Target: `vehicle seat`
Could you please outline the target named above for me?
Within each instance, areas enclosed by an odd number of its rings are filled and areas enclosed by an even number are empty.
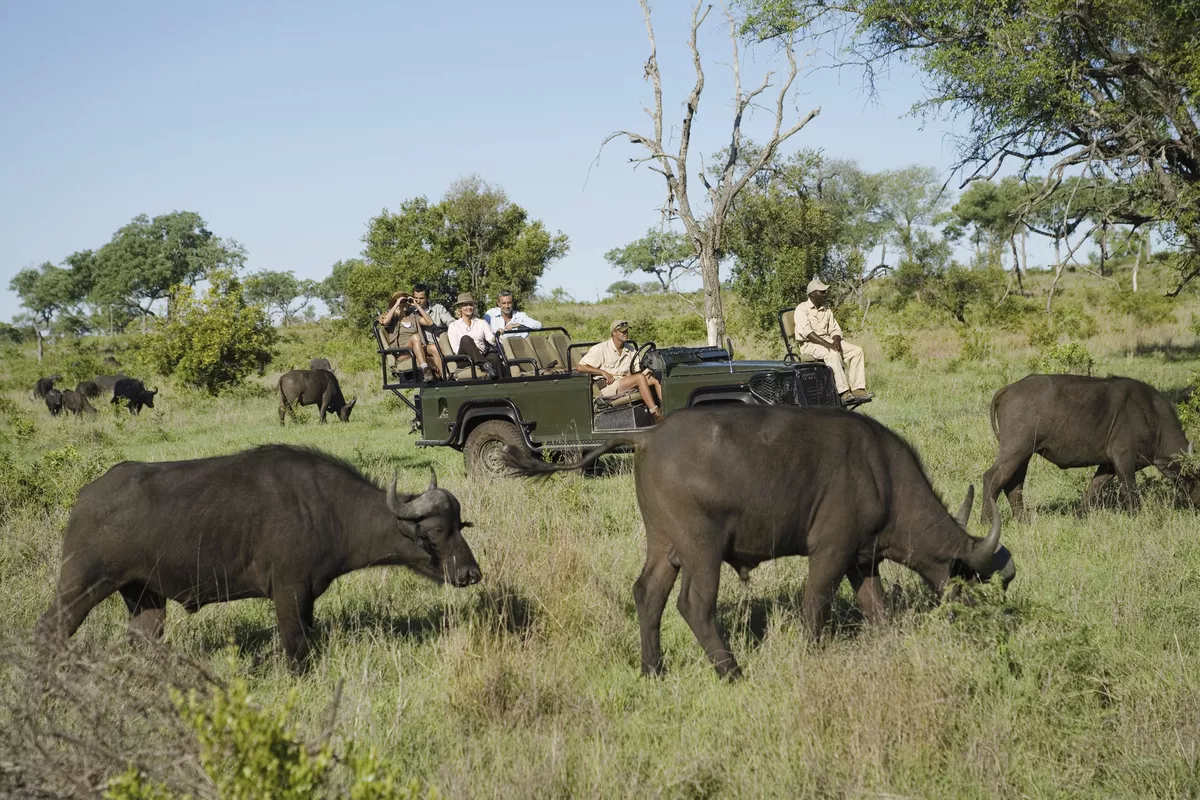
[[[456,363],[447,359],[445,362],[449,380],[472,380],[472,365],[464,361]],[[445,356],[453,356],[454,353],[450,346],[448,334],[444,332],[437,337],[437,344],[440,352]],[[482,370],[478,370],[478,376],[484,377]]]
[[[782,309],[779,314],[781,329],[784,335],[785,346],[788,353],[794,355],[801,363],[814,362],[818,360],[813,357],[799,352],[799,343],[795,337],[795,309]]]
[[[537,360],[537,355],[528,338],[520,336],[501,336],[503,342],[511,348],[515,359],[528,359]],[[532,363],[517,364],[515,368],[520,372],[512,374],[533,375],[535,371]]]
[[[558,365],[565,370],[568,367],[570,339],[567,335],[560,331],[552,331],[548,336],[550,342],[553,346],[558,360]]]
[[[548,335],[541,335],[535,334],[524,340],[526,344],[530,345],[536,356],[540,370],[544,372],[549,369],[566,369],[566,363],[559,355]]]
[[[396,356],[389,353],[387,360],[389,370],[394,377],[404,380],[413,380],[414,365],[412,357],[407,355]],[[383,337],[382,327],[375,325],[374,329],[379,349],[384,350],[391,349]]]

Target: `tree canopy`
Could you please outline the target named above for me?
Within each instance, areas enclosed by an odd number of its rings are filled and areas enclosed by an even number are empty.
[[[269,313],[279,313],[281,325],[287,326],[304,307],[315,297],[319,296],[318,284],[312,280],[297,279],[292,271],[274,271],[264,270],[247,276],[244,282],[246,297],[250,303],[265,307]]]
[[[622,247],[610,249],[604,256],[605,260],[628,276],[641,272],[654,276],[663,290],[671,289],[679,278],[695,273],[698,260],[694,247],[688,236],[672,231],[666,231],[650,228],[646,235]]]

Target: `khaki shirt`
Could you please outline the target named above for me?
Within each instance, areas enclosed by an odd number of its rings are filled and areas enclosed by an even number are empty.
[[[805,300],[796,307],[794,324],[795,328],[795,338],[800,341],[807,341],[809,333],[815,333],[822,338],[831,342],[835,336],[842,337],[843,333],[831,309],[827,306],[816,308],[810,300]]]
[[[618,350],[611,338],[591,347],[580,361],[580,364],[606,371],[618,378],[628,376],[631,372],[632,361],[635,354],[633,350],[629,348]]]

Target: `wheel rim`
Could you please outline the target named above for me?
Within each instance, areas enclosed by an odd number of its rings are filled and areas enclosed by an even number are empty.
[[[483,443],[480,449],[480,460],[488,473],[496,475],[503,475],[507,473],[507,466],[504,459],[506,446],[504,442],[496,439],[492,439]]]

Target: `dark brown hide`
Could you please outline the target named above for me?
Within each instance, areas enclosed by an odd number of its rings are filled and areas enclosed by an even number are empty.
[[[96,410],[88,401],[86,397],[74,390],[67,390],[62,393],[62,407],[77,416],[81,416],[83,413],[96,414]]]
[[[1022,490],[1030,458],[1036,453],[1063,469],[1094,466],[1098,468],[1083,497],[1080,514],[1088,512],[1102,489],[1114,476],[1119,479],[1126,508],[1131,512],[1137,509],[1136,471],[1152,465],[1173,481],[1180,478],[1179,457],[1191,449],[1172,404],[1151,386],[1130,378],[1098,378],[1070,375],[1032,375],[998,390],[991,401],[991,425],[999,444],[997,460],[983,477],[983,516],[990,519],[999,491],[1005,491],[1016,518],[1026,518]],[[1200,484],[1191,479],[1183,483],[1194,503],[1200,503]]]
[[[95,381],[90,380],[80,381],[75,390],[75,391],[86,398],[95,398],[100,396],[101,390],[99,386]]]
[[[56,416],[62,411],[63,403],[63,394],[59,389],[49,388],[44,395],[44,401],[48,410],[52,416]]]
[[[324,370],[332,372],[333,368],[327,358],[314,358],[310,360],[310,370]]]
[[[113,375],[102,375],[96,376],[95,383],[100,387],[102,391],[112,391],[115,387],[118,381],[129,376],[122,374],[115,374]]]
[[[114,393],[110,403],[117,404],[123,399],[127,401],[130,414],[139,414],[143,406],[154,408],[154,400],[158,390],[147,390],[140,380],[127,377],[120,377],[116,382],[113,388]]]
[[[624,444],[635,447],[635,486],[647,536],[647,561],[633,589],[641,631],[643,672],[661,671],[660,618],[677,576],[682,576],[678,607],[720,675],[737,673],[736,662],[715,622],[721,562],[728,563],[744,577],[761,562],[785,556],[809,556],[809,571],[802,598],[803,619],[812,637],[821,636],[832,600],[843,578],[849,577],[865,615],[873,621],[885,616],[878,567],[883,559],[899,562],[919,573],[940,595],[950,578],[985,579],[998,572],[1007,583],[1016,572],[1007,550],[998,547],[1000,530],[997,518],[986,540],[974,539],[964,531],[973,490],[956,518],[949,514],[933,490],[913,449],[900,437],[870,418],[832,409],[735,406],[689,409],[674,413],[653,432],[615,439],[588,453],[574,465],[552,465],[513,449],[507,460],[522,474],[533,475],[588,466],[600,455]]]
[[[335,412],[341,421],[348,422],[352,409],[356,402],[356,398],[347,402],[342,393],[336,375],[326,370],[291,370],[281,376],[279,383],[280,398],[279,419],[281,425],[285,424],[285,417],[292,409],[292,404],[305,405],[318,404],[319,420],[322,424],[326,422],[326,413],[330,411]]]
[[[116,591],[125,599],[135,631],[154,636],[162,634],[167,599],[179,601],[191,612],[211,603],[261,596],[273,600],[284,650],[295,666],[305,661],[312,633],[314,602],[338,576],[373,565],[403,565],[428,578],[463,586],[480,581],[480,570],[462,534],[461,509],[455,496],[432,483],[423,494],[411,496],[381,489],[348,464],[318,452],[283,446],[267,446],[228,456],[177,462],[119,464],[81,490],[65,531],[57,597],[38,623],[41,635],[61,639],[71,636],[94,606]]]
[[[55,381],[63,379],[61,375],[56,374],[51,376],[38,379],[35,385],[34,392],[34,397],[40,399],[46,397],[48,392],[54,388]]]

